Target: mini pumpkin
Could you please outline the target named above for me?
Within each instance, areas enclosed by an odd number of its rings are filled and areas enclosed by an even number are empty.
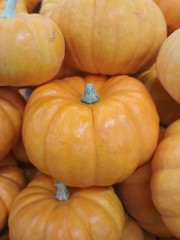
[[[151,178],[151,160],[149,162],[142,166],[132,173],[130,177],[120,184],[117,185],[117,194],[121,200],[127,211],[137,222],[143,229],[157,236],[162,237],[168,237],[173,235],[171,233],[163,222],[160,214],[156,208],[153,202],[151,194],[150,182]]]
[[[25,99],[21,96],[17,89],[12,87],[1,87],[0,90],[0,160],[15,146],[21,137],[21,131],[23,116],[23,114],[26,103]]]
[[[139,79],[143,82],[149,91],[154,100],[160,119],[161,124],[167,126],[171,124],[174,121],[180,118],[180,104],[172,98],[165,88],[162,85],[157,76],[156,64],[154,63],[149,69],[144,72],[141,73],[136,76]]]
[[[37,13],[32,14],[24,13],[15,13],[16,0],[7,0],[7,4],[5,10],[0,17],[0,32],[1,36],[0,41],[1,50],[0,59],[0,86],[12,86],[23,87],[33,85],[39,85],[50,80],[56,75],[60,68],[63,60],[65,51],[64,38],[59,28],[52,20]],[[14,49],[10,48],[11,45]]]
[[[180,66],[180,43],[179,45],[180,39],[180,29],[174,31],[164,42],[162,45],[158,54],[156,62],[157,76],[162,85],[174,100],[180,103],[180,70],[179,72]]]
[[[152,198],[155,206],[159,212],[164,223],[171,232],[175,237],[180,238],[180,190],[179,186],[180,178],[180,160],[179,162],[180,156],[180,118],[174,122],[167,128],[163,138],[158,145],[152,160],[152,167],[151,186]]]
[[[120,240],[128,240],[126,239],[133,240],[144,240],[144,234],[143,230],[135,220],[130,216],[126,213],[125,218],[125,223],[122,234]]]
[[[119,182],[125,179],[139,166],[147,162],[154,152],[157,144],[159,132],[159,117],[154,103],[150,94],[143,84],[138,80],[125,75],[121,76],[109,77],[97,75],[89,75],[84,77],[76,76],[52,81],[36,88],[31,94],[25,109],[23,121],[23,129],[22,133],[24,145],[30,162],[43,172],[70,186],[85,187],[96,185],[100,186],[109,185]]]
[[[30,182],[18,195],[15,199],[11,208],[9,219],[9,235],[11,240],[30,240],[34,239],[38,240],[51,239],[61,240],[68,239],[74,240],[76,239],[80,240],[82,239],[101,240],[105,238],[109,240],[120,240],[125,220],[123,207],[112,187],[95,187],[79,189],[77,188],[68,188],[51,177],[44,175],[39,175]]]
[[[52,11],[50,17],[58,25],[62,32],[66,43],[66,53],[65,58],[70,66],[75,69],[93,74],[105,74],[110,75],[127,74],[131,74],[151,66],[156,57],[160,47],[167,36],[167,29],[164,17],[160,9],[153,1],[141,0],[128,0],[124,1],[114,0],[107,1],[101,0],[60,0]]]
[[[8,223],[8,219],[11,206],[14,199],[17,195],[26,185],[26,178],[24,173],[22,169],[18,166],[16,161],[14,157],[10,154],[7,154],[0,162],[0,214],[0,231],[7,227]]]
[[[165,18],[167,26],[168,32],[169,35],[179,28],[180,28],[180,13],[179,15],[180,9],[180,1],[176,0],[154,0],[154,2],[158,5],[162,12]]]

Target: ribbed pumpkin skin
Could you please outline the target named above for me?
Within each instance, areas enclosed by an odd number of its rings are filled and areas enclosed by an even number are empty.
[[[177,120],[170,125],[167,129],[164,136],[163,140],[158,144],[156,151],[152,160],[152,171],[151,184],[152,198],[155,205],[161,215],[163,221],[167,227],[172,233],[172,234],[178,238],[180,238],[180,190],[179,186],[180,178],[180,160],[179,162],[180,156],[180,120]]]
[[[1,33],[0,44],[1,48],[0,61],[0,86],[14,86],[21,87],[35,85],[39,85],[45,82],[50,80],[56,75],[60,68],[64,57],[64,53],[65,49],[63,36],[59,28],[53,21],[38,14],[17,13],[15,17],[7,18],[0,18],[0,25]],[[10,51],[9,46],[13,46],[13,51]],[[11,31],[7,30],[11,29]]]
[[[180,43],[179,45],[180,37],[180,29],[179,29],[175,31],[164,41],[159,51],[156,63],[157,74],[158,78],[163,86],[166,90],[171,96],[174,99],[179,103],[180,103],[180,70],[179,72],[180,66]]]
[[[72,67],[88,73],[113,75],[122,74],[128,74],[136,72],[151,65],[155,59],[158,52],[159,48],[166,37],[167,33],[166,23],[162,13],[158,6],[153,1],[147,0],[120,0],[112,0],[108,1],[100,0],[61,0],[53,10],[50,16],[58,25],[62,31],[66,42],[66,57],[67,61]]]
[[[4,158],[6,155],[16,143],[17,143],[21,136],[21,131],[23,114],[25,105],[26,103],[24,99],[18,92],[16,89],[8,87],[1,87],[0,90],[0,160]]]
[[[39,169],[43,172],[54,177],[67,185],[71,186],[86,187],[94,185],[110,185],[123,180],[133,172],[136,167],[146,162],[153,153],[156,147],[159,133],[159,118],[153,101],[147,90],[139,80],[126,76],[118,76],[109,78],[104,76],[89,76],[83,77],[71,77],[49,83],[39,87],[34,90],[31,95],[26,106],[23,122],[23,140],[26,151],[30,161]],[[90,83],[94,84],[100,99],[97,103],[88,105],[80,101],[86,83]]]
[[[150,185],[151,175],[151,162],[148,162],[140,168],[135,171],[130,177],[123,182],[117,186],[117,193],[121,200],[127,211],[137,222],[142,228],[151,233],[157,236],[162,237],[168,237],[172,235],[168,229],[163,222],[160,214],[155,207],[152,200],[151,193]]]
[[[21,190],[25,187],[26,183],[26,178],[24,173],[22,169],[19,168],[13,156],[9,154],[8,153],[0,162],[0,214],[0,231],[7,226],[10,209],[12,203],[14,199]]]
[[[9,232],[11,240],[63,240],[67,239],[72,240],[101,240],[106,238],[109,240],[119,240],[124,226],[124,211],[120,201],[119,200],[111,187],[96,187],[80,189],[70,189],[71,194],[69,200],[60,201],[55,199],[55,195],[56,189],[54,185],[55,180],[45,175],[41,175],[31,181],[27,187],[17,196],[13,203],[9,218]]]

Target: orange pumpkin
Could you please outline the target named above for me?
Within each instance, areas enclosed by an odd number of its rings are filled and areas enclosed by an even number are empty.
[[[125,179],[139,166],[145,163],[153,154],[157,144],[159,131],[159,118],[153,100],[145,87],[139,80],[126,76],[121,76],[111,77],[90,75],[83,78],[79,76],[66,78],[59,80],[55,80],[36,88],[31,94],[25,109],[23,123],[23,140],[26,151],[30,161],[41,171],[56,178],[60,181],[70,186],[86,187],[94,185],[104,186],[119,182]]]
[[[30,162],[25,149],[24,146],[22,139],[21,137],[18,142],[12,147],[11,152],[18,162],[26,164],[30,164]]]
[[[52,11],[50,16],[57,24],[62,31],[66,44],[66,53],[65,58],[70,66],[81,71],[96,74],[118,75],[119,74],[131,74],[145,68],[149,67],[154,61],[161,45],[166,38],[167,34],[167,29],[164,17],[160,9],[153,1],[141,0],[128,0],[124,1],[114,0],[109,1],[99,0],[60,0]]]
[[[156,64],[152,64],[154,65],[149,69],[148,70],[137,75],[136,77],[143,82],[149,91],[155,103],[160,119],[161,124],[167,126],[173,122],[174,121],[180,118],[180,104],[171,97],[167,91],[162,85],[158,78],[157,77]]]
[[[120,201],[119,200],[112,187],[95,187],[80,189],[68,189],[62,184],[58,183],[53,179],[45,175],[39,175],[30,182],[25,189],[22,190],[15,199],[11,208],[9,219],[9,235],[11,240],[26,240],[39,239],[37,240],[52,239],[60,240],[69,239],[76,239],[80,240],[82,239],[101,240],[105,238],[109,240],[119,240],[124,226],[124,210]]]
[[[116,188],[117,194],[121,200],[127,211],[137,222],[143,229],[157,236],[162,237],[168,237],[172,235],[168,229],[164,224],[161,218],[160,214],[155,207],[152,200],[151,193],[150,185],[151,173],[151,161],[150,161],[138,169],[128,178],[122,183],[117,185]]]
[[[179,103],[180,103],[180,70],[179,72],[180,66],[180,43],[179,45],[180,39],[180,29],[179,29],[175,31],[164,41],[164,42],[161,47],[157,58],[156,64],[157,72],[157,76],[163,86],[166,90],[171,96],[174,99]]]
[[[180,1],[178,0],[154,0],[154,2],[158,5],[162,12],[165,18],[167,26],[168,32],[169,35],[179,28],[180,28],[180,13],[179,15],[180,9]]]
[[[11,206],[14,199],[21,190],[25,187],[26,183],[26,179],[23,170],[17,165],[16,161],[12,155],[8,153],[0,162],[0,231],[6,227],[8,223],[8,218]]]
[[[52,11],[56,6],[58,2],[58,0],[42,0],[41,3],[40,9],[39,10],[39,14],[43,15],[44,16],[50,17]]]
[[[122,234],[120,240],[144,240],[144,234],[142,229],[136,221],[131,217],[127,214],[125,216],[125,223]]]
[[[152,167],[151,186],[152,198],[155,205],[159,212],[164,223],[167,227],[172,233],[175,237],[180,238],[180,190],[179,186],[180,178],[180,144],[180,119],[174,122],[167,128],[163,138],[158,145],[152,160]]]
[[[0,161],[6,155],[19,140],[21,136],[22,119],[25,105],[26,103],[24,99],[15,88],[7,87],[1,87],[0,90]]]
[[[0,25],[1,33],[0,44],[1,48],[0,61],[0,86],[15,86],[20,87],[34,85],[39,85],[52,79],[60,69],[64,56],[65,47],[64,44],[64,38],[58,26],[50,19],[38,14],[19,13],[15,14],[15,0],[7,0],[7,6],[4,12],[0,17]],[[13,51],[8,47],[13,46]],[[8,3],[11,1],[12,5]]]

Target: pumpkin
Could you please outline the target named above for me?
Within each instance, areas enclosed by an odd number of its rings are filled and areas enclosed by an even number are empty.
[[[11,240],[30,240],[34,239],[38,240],[51,239],[61,240],[68,239],[74,240],[76,239],[80,240],[82,239],[101,240],[105,238],[109,240],[120,240],[125,219],[123,207],[112,187],[106,187],[76,188],[68,188],[64,185],[50,177],[42,174],[33,179],[18,195],[15,199],[12,206],[9,217],[9,235]]]
[[[162,85],[157,76],[156,64],[154,64],[147,70],[135,76],[137,78],[143,82],[149,91],[155,103],[160,119],[161,124],[167,126],[173,122],[174,121],[180,118],[180,104],[171,97],[167,91]]]
[[[18,0],[16,4],[16,13],[21,12],[27,13],[27,8],[25,3],[24,0]],[[1,0],[0,3],[0,10],[1,14],[2,14],[5,8],[6,4],[7,1],[5,0]]]
[[[180,29],[174,31],[164,42],[161,47],[157,58],[156,64],[157,72],[157,76],[160,81],[162,85],[171,96],[176,101],[180,104],[180,70],[179,72],[180,66],[180,47],[179,43],[180,39]]]
[[[180,118],[174,122],[170,124],[170,125],[166,130],[164,137],[159,143],[156,150],[152,160],[152,166],[151,187],[152,197],[154,204],[158,210],[164,223],[167,227],[172,233],[175,237],[180,238],[180,190],[179,186],[180,176],[180,163],[179,159],[180,153]]]
[[[21,137],[21,131],[23,114],[25,106],[26,103],[24,99],[19,93],[16,88],[6,87],[1,87],[0,90],[0,160],[4,158],[7,153],[14,147]]]
[[[26,179],[23,171],[17,164],[15,159],[11,154],[7,154],[0,162],[0,214],[0,231],[4,229],[7,226],[8,222],[8,218],[11,206],[14,199],[21,190],[25,187],[26,183]]]
[[[28,157],[23,143],[22,138],[20,138],[18,142],[12,147],[11,152],[16,159],[19,163],[29,164],[30,162]]]
[[[142,229],[139,225],[132,217],[127,214],[125,214],[125,223],[122,234],[120,240],[144,240],[144,234]]]
[[[85,187],[94,185],[101,186],[110,185],[123,180],[129,176],[137,167],[149,160],[155,149],[157,144],[159,131],[159,118],[153,101],[148,91],[142,83],[138,80],[125,75],[121,76],[108,77],[97,75],[89,75],[84,77],[76,76],[52,81],[36,88],[31,94],[26,106],[24,114],[22,134],[24,145],[30,162],[43,172],[70,186]]]
[[[123,74],[131,74],[151,66],[156,57],[160,47],[167,36],[167,29],[164,17],[160,9],[153,1],[148,0],[122,0],[124,1],[114,0],[107,1],[101,0],[62,0],[57,3],[55,8],[51,12],[50,17],[58,25],[62,32],[66,43],[66,53],[65,58],[70,66],[83,72],[94,74],[116,75]]]
[[[54,8],[55,7],[56,7],[58,0],[42,0],[41,3],[40,9],[39,10],[39,14],[43,15],[44,16],[50,17],[51,13]]]
[[[61,66],[64,56],[65,47],[64,44],[64,38],[59,28],[52,20],[37,13],[32,14],[24,13],[15,13],[16,0],[12,0],[9,5],[9,0],[7,0],[7,6],[0,18],[0,31],[1,35],[0,42],[1,49],[0,60],[0,86],[15,86],[20,87],[34,85],[38,85],[48,81],[55,76]],[[13,50],[9,46],[13,46]]]
[[[120,184],[117,184],[116,189],[117,194],[121,200],[126,210],[137,222],[143,229],[157,236],[162,237],[168,237],[172,235],[168,229],[164,224],[161,218],[161,216],[157,209],[156,209],[152,200],[150,185],[151,173],[151,160],[149,162],[142,166],[132,173],[130,177]]]
[[[180,28],[180,13],[179,15],[180,9],[180,1],[176,0],[154,0],[154,2],[158,5],[162,12],[165,18],[167,26],[168,31],[168,35],[169,35],[179,28]]]

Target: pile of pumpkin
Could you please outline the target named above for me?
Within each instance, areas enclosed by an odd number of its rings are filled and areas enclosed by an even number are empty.
[[[21,240],[102,240],[106,238],[110,240],[170,240],[180,239],[180,69],[180,20],[179,16],[180,1],[174,0],[121,0],[41,0],[7,0],[1,1],[0,32],[0,186],[0,239]]]

